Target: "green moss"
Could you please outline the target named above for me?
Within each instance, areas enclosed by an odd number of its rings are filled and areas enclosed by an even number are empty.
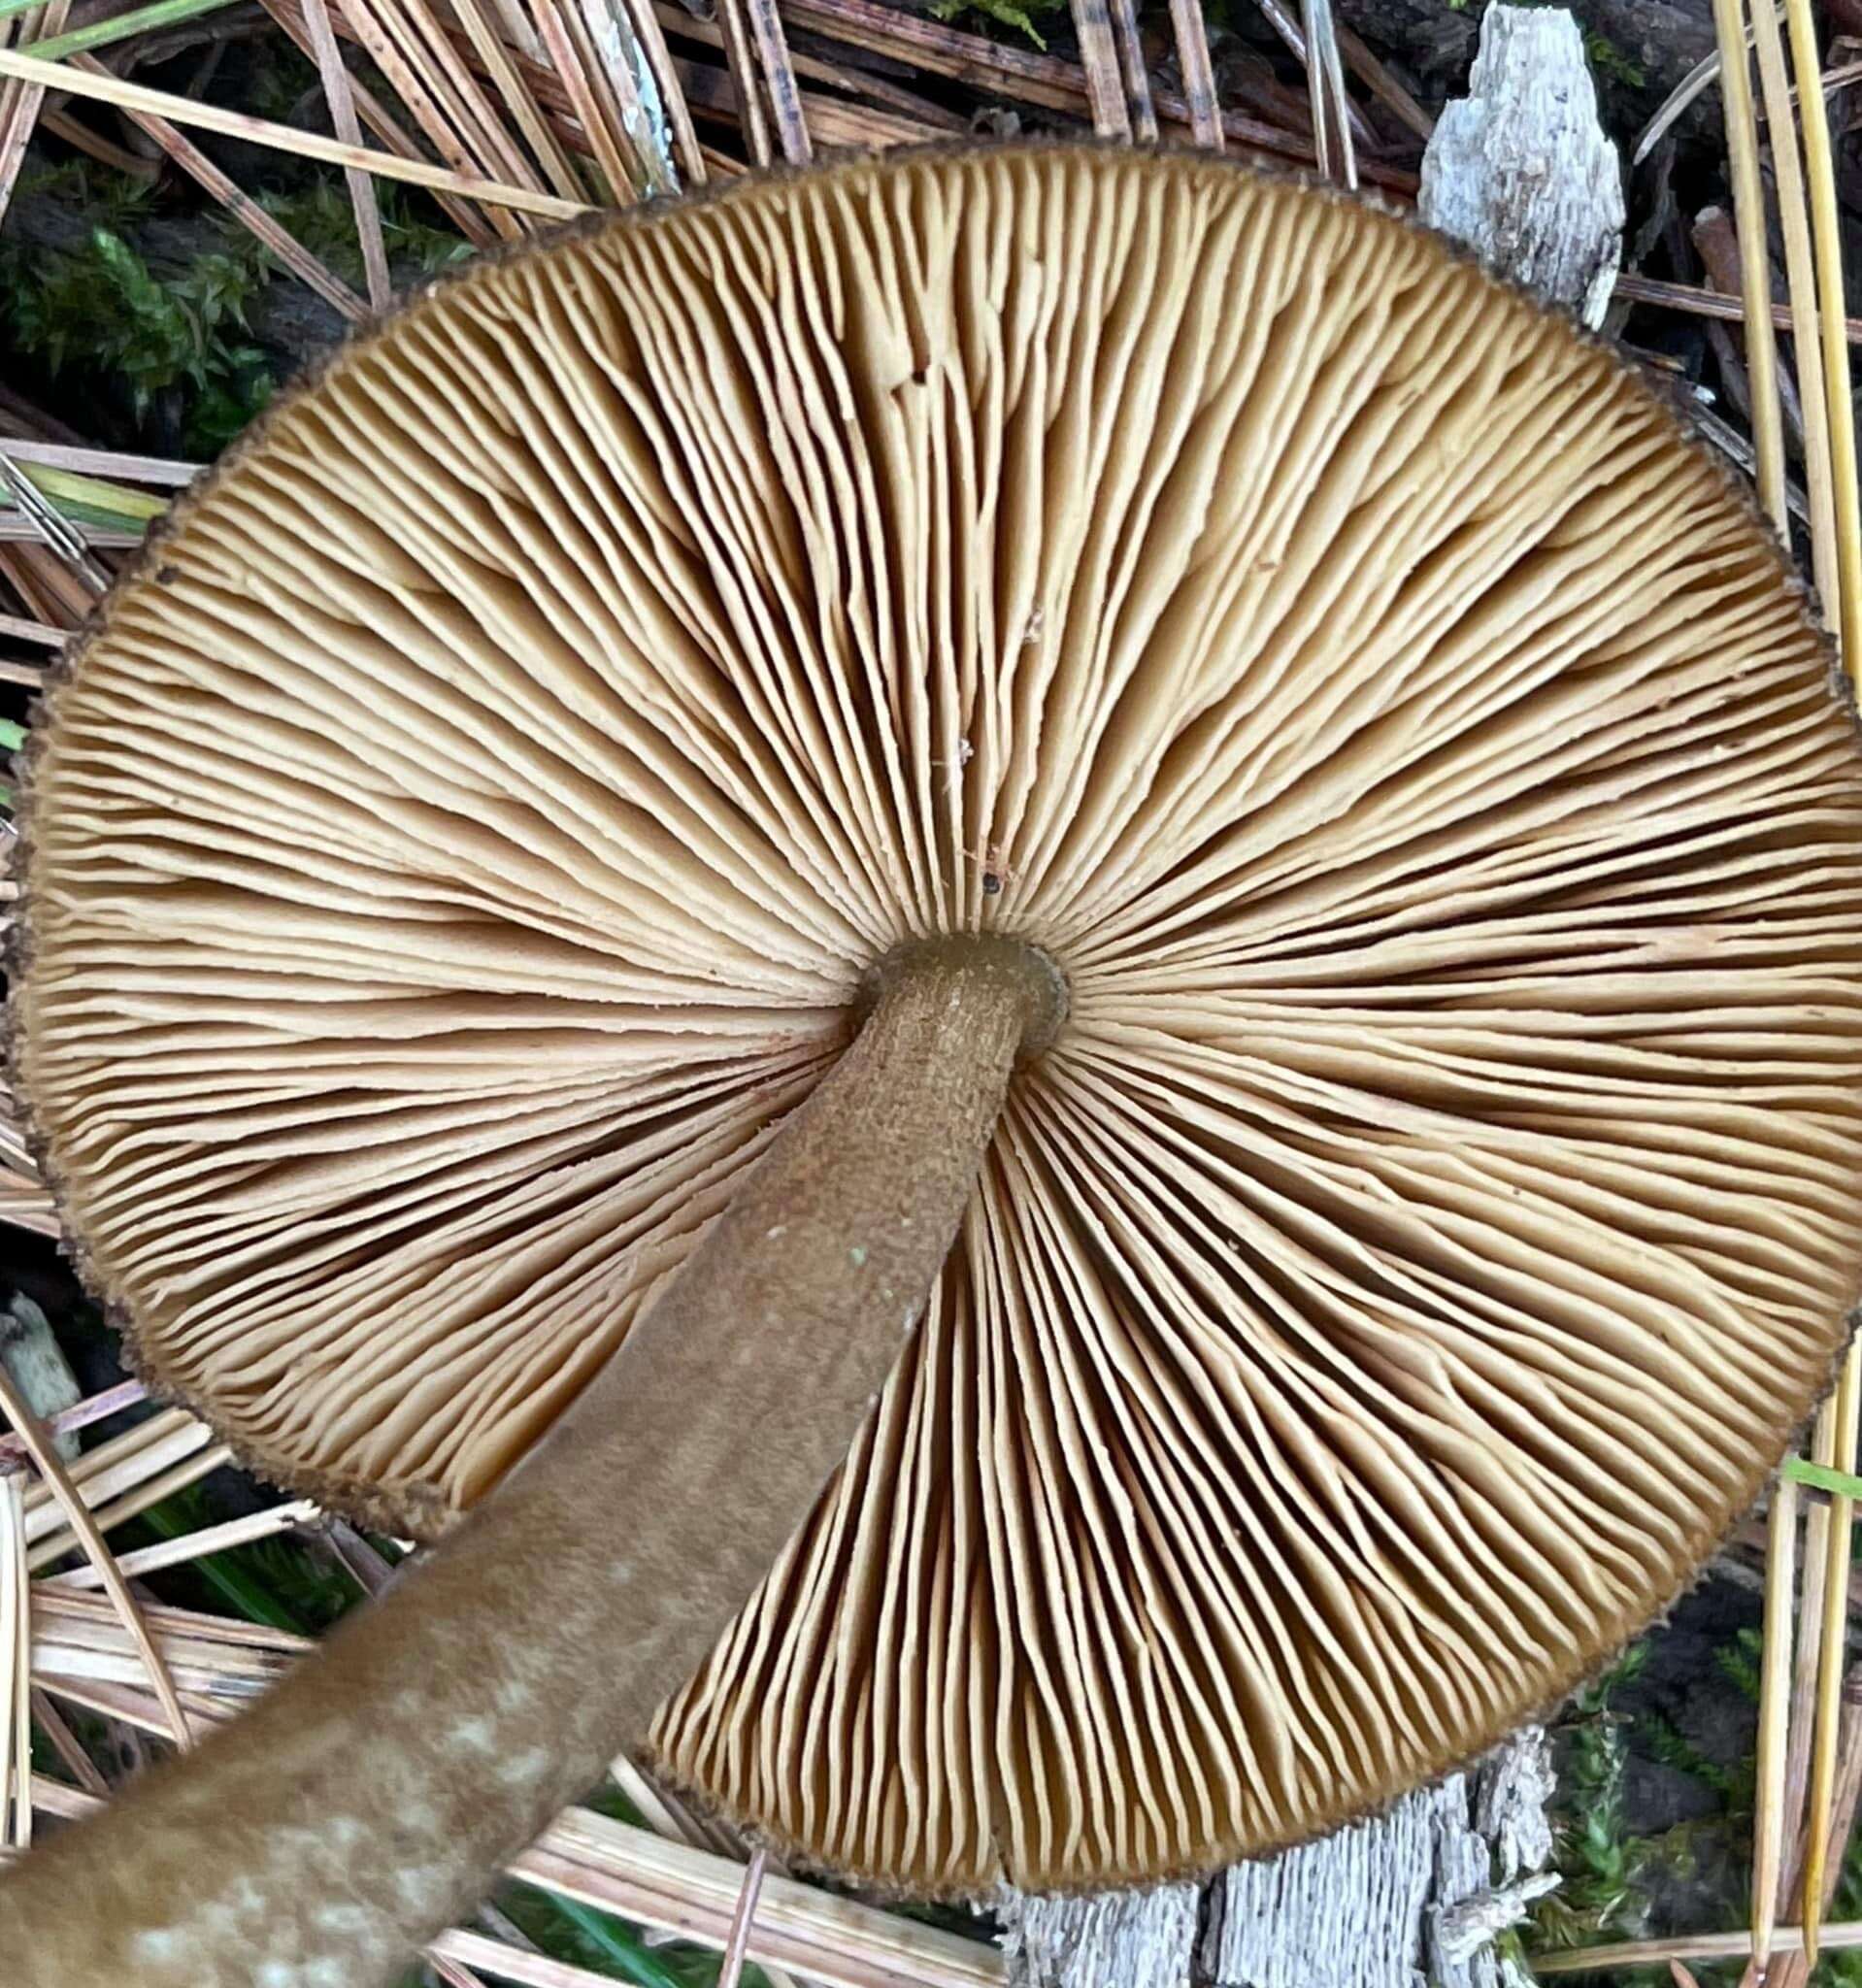
[[[1650,1758],[1702,1783],[1715,1793],[1730,1815],[1750,1817],[1755,1790],[1755,1763],[1750,1757],[1730,1770],[1703,1753],[1670,1720],[1650,1712],[1637,1722],[1637,1733]]]
[[[1760,1629],[1749,1627],[1740,1630],[1732,1641],[1714,1651],[1715,1665],[1755,1707],[1760,1701],[1763,1638]]]
[[[1595,76],[1616,82],[1632,89],[1643,89],[1647,80],[1643,69],[1630,58],[1605,34],[1595,29],[1584,32],[1584,49],[1587,59]]]
[[[188,454],[206,459],[217,454],[265,404],[276,386],[275,362],[252,337],[249,315],[271,282],[288,281],[267,248],[229,217],[219,216],[206,247],[173,277],[157,280],[126,235],[150,212],[153,197],[145,182],[82,162],[30,172],[24,186],[82,209],[92,224],[83,248],[68,250],[37,249],[0,236],[0,330],[17,353],[78,395],[97,392],[125,405],[140,441],[150,437],[158,410]],[[364,278],[346,183],[333,174],[287,191],[260,194],[260,203],[311,251],[358,288]],[[392,262],[430,273],[472,252],[462,238],[419,218],[400,188],[386,188],[380,199],[384,238]]]
[[[0,239],[0,324],[15,347],[60,381],[102,386],[125,397],[136,424],[146,426],[160,395],[183,394],[183,446],[206,457],[217,452],[262,407],[274,384],[265,354],[249,338],[246,309],[269,277],[259,247],[203,252],[171,282],[158,282],[126,239],[105,220],[96,223],[81,250],[36,250]]]
[[[935,18],[948,21],[967,15],[981,23],[991,23],[1023,35],[1044,52],[1048,45],[1036,24],[1035,16],[1047,16],[1060,11],[1066,0],[935,0],[929,11]]]
[[[359,288],[366,277],[347,184],[334,178],[317,181],[298,190],[262,196],[261,203],[282,225],[337,274]],[[410,196],[405,188],[389,182],[377,185],[377,198],[385,246],[391,264],[415,263],[423,273],[432,274],[471,256],[472,245],[448,229],[427,223],[410,212]]]
[[[1641,1882],[1647,1846],[1624,1828],[1622,1797],[1627,1756],[1623,1716],[1613,1708],[1613,1696],[1641,1673],[1647,1661],[1646,1644],[1631,1645],[1605,1673],[1576,1694],[1558,1727],[1568,1740],[1560,1792],[1561,1820],[1555,1833],[1555,1864],[1564,1880],[1560,1889],[1535,1904],[1530,1945],[1541,1948],[1572,1948],[1641,1936],[1646,1921]]]

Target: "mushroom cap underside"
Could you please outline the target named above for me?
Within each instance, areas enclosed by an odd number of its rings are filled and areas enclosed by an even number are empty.
[[[450,281],[348,349],[185,500],[54,689],[32,749],[16,1071],[78,1249],[155,1382],[197,1406],[265,1475],[421,1534],[482,1496],[608,1357],[840,1047],[868,968],[908,938],[981,928],[1035,942],[1066,969],[1073,1008],[1059,1043],[1018,1075],[961,1236],[909,1354],[803,1532],[651,1736],[663,1770],[811,1861],[922,1892],[1102,1884],[1195,1870],[1312,1834],[1465,1756],[1570,1685],[1674,1595],[1746,1504],[1826,1379],[1857,1284],[1862,1108],[1862,761],[1820,638],[1779,552],[1713,465],[1617,360],[1405,224],[1355,204],[1213,160],[1023,146],[864,160],[638,213]]]

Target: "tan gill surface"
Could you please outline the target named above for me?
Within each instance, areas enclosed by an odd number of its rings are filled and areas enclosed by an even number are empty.
[[[151,1370],[276,1478],[416,1525],[481,1497],[613,1350],[842,1043],[861,974],[906,937],[983,927],[1038,942],[1072,979],[1064,1038],[1017,1079],[963,1233],[912,1350],[808,1527],[653,1735],[665,1770],[810,1859],[921,1890],[1097,1883],[1196,1867],[1308,1834],[1463,1755],[1569,1682],[1670,1596],[1743,1504],[1827,1375],[1862,1258],[1862,760],[1819,642],[1756,522],[1619,363],[1391,218],[1216,162],[1020,149],[852,164],[633,218],[447,284],[290,401],[196,500],[56,691],[31,800],[30,977],[16,1009],[19,1072],[77,1236]]]

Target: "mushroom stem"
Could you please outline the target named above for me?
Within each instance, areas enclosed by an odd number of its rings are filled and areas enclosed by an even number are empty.
[[[898,1356],[951,1245],[1018,1052],[1048,1041],[1064,1010],[1064,984],[1045,955],[1011,941],[968,938],[904,947],[876,975],[870,1017],[841,1062],[781,1130],[710,1235],[568,1414],[465,1524],[257,1706],[185,1761],[156,1769],[95,1821],[54,1839],[0,1886],[0,1954],[12,1988],[366,1988],[390,1981],[414,1950],[477,1901],[499,1867],[646,1731],[659,1703],[697,1668],[804,1519]]]

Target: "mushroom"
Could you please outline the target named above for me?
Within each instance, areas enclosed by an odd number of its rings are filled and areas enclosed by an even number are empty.
[[[439,1545],[253,1711],[0,1884],[0,1951],[27,1988],[365,1988],[449,1917],[621,1745],[801,1862],[925,1894],[1099,1886],[1195,1872],[1314,1834],[1471,1754],[1575,1683],[1678,1593],[1746,1504],[1828,1377],[1862,1259],[1862,752],[1786,561],[1713,463],[1618,359],[1393,217],[1221,161],[1021,146],[857,160],[629,215],[448,282],[348,349],[182,506],[52,692],[31,755],[25,973],[13,1009],[17,1077],[87,1273],[161,1391],[196,1406],[259,1474]]]

